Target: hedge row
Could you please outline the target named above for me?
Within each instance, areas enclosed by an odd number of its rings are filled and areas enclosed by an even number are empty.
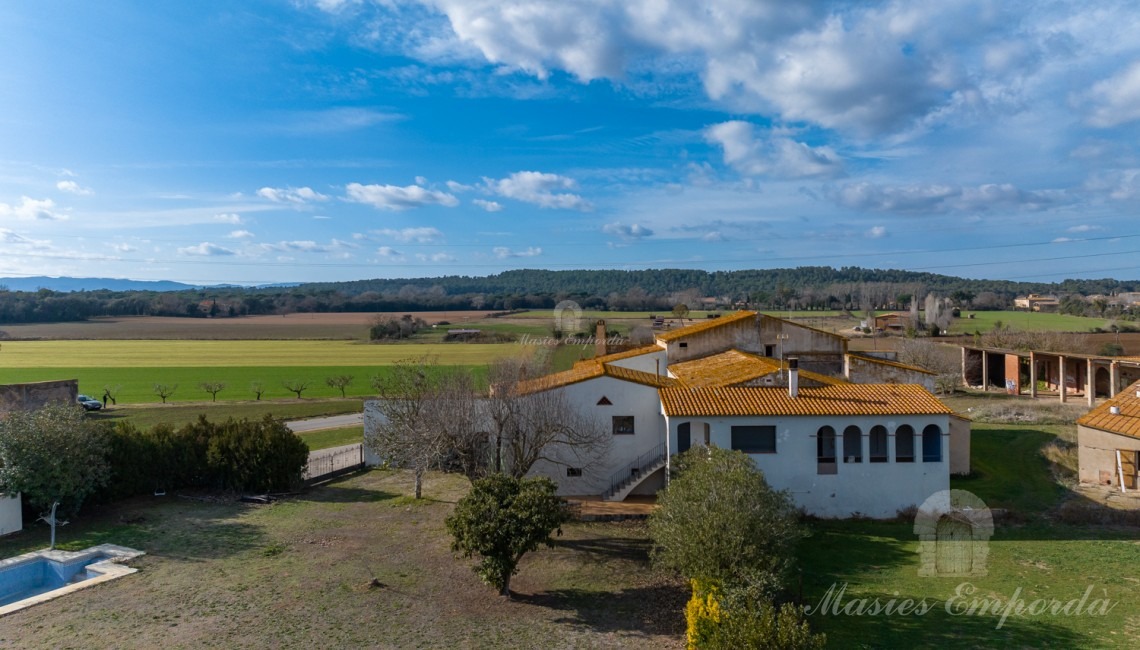
[[[309,451],[305,443],[280,421],[267,417],[261,420],[229,419],[220,423],[211,422],[201,415],[198,421],[176,429],[168,425],[158,425],[148,430],[141,430],[129,423],[116,423],[108,428],[110,481],[94,498],[106,502],[157,491],[196,488],[256,492],[276,492],[292,490],[300,486]]]

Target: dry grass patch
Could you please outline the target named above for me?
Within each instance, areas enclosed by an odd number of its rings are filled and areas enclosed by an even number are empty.
[[[146,549],[138,574],[5,617],[0,628],[0,645],[25,648],[90,647],[220,647],[229,648],[394,647],[681,647],[685,587],[647,567],[645,529],[639,524],[570,524],[553,549],[528,554],[514,583],[514,600],[502,600],[471,571],[469,562],[451,554],[443,520],[469,485],[460,476],[432,474],[425,485],[426,501],[407,500],[412,481],[401,472],[372,471],[270,506],[194,502],[171,498],[132,500],[85,516],[64,530],[68,544],[85,547],[98,539]],[[37,527],[0,543],[4,555],[43,545],[44,532]]]

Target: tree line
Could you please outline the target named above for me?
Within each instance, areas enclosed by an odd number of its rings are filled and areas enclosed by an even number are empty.
[[[0,290],[0,323],[69,322],[101,316],[163,316],[213,318],[296,313],[347,312],[405,312],[443,310],[550,309],[563,300],[573,300],[586,309],[635,310],[669,310],[682,301],[694,309],[705,306],[704,297],[723,307],[744,306],[763,309],[903,309],[912,297],[934,293],[963,296],[973,309],[1002,309],[1010,307],[1015,296],[1030,293],[1092,295],[1137,290],[1140,282],[1109,279],[1069,280],[1059,283],[1035,283],[971,279],[921,272],[844,267],[840,268],[816,266],[766,270],[712,271],[677,269],[638,270],[516,270],[485,276],[451,276],[411,279],[382,279],[302,284],[297,286],[247,288],[230,286],[180,291],[98,291],[60,292],[44,289],[32,292]]]

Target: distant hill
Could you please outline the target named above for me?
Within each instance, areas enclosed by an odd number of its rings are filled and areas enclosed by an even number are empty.
[[[33,292],[42,289],[65,292],[104,290],[117,291],[154,291],[158,292],[179,291],[198,288],[194,285],[171,281],[147,281],[113,278],[84,278],[62,277],[36,276],[32,277],[0,277],[0,285],[5,286],[12,291],[24,291]]]

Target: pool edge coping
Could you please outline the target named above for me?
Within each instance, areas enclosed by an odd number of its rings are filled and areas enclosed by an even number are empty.
[[[66,551],[46,549],[31,552],[0,560],[0,569],[12,566],[16,566],[42,558],[59,562],[77,560],[94,555],[107,555],[105,559],[87,566],[86,570],[101,574],[97,576],[0,607],[0,617],[49,601],[67,594],[137,572],[136,568],[126,566],[120,563],[142,556],[145,552],[127,547],[111,544],[102,544],[79,551]]]

